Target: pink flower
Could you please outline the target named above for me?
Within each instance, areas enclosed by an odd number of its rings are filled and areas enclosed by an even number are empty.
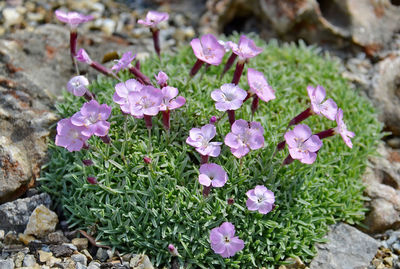
[[[89,81],[86,78],[86,77],[79,75],[81,76],[76,76],[70,79],[67,84],[67,90],[76,96],[82,96],[88,91],[87,86],[89,85]]]
[[[56,10],[55,13],[57,19],[62,22],[69,24],[72,29],[78,28],[77,27],[78,25],[82,23],[87,22],[93,19],[93,16],[87,16],[77,12],[65,12],[61,10]]]
[[[316,152],[320,149],[322,145],[322,141],[320,139],[317,135],[313,135],[311,130],[308,126],[303,124],[299,124],[294,127],[294,129],[285,133],[284,137],[289,149],[290,156],[294,159],[298,159],[301,162],[307,164],[312,164],[316,160],[317,154]]]
[[[110,123],[106,121],[109,117],[111,113],[111,107],[105,104],[100,105],[96,100],[92,100],[84,104],[79,112],[75,113],[71,118],[71,123],[77,126],[86,127],[81,133],[86,136],[96,135],[101,137],[107,135],[110,125]]]
[[[224,140],[225,144],[231,148],[231,152],[235,157],[240,158],[248,154],[250,150],[253,150],[261,148],[264,146],[264,139],[263,134],[264,130],[260,123],[256,122],[248,122],[242,119],[239,119],[234,122],[231,128],[231,132],[227,134]]]
[[[126,81],[119,83],[115,85],[115,92],[113,96],[113,101],[118,104],[120,105],[121,110],[125,113],[130,113],[130,106],[128,98],[130,92],[139,92],[144,86],[136,80],[134,79],[130,79]]]
[[[76,58],[79,61],[83,63],[85,63],[89,65],[91,65],[93,62],[87,53],[82,47],[77,53]]]
[[[169,78],[166,73],[165,73],[162,71],[160,71],[155,77],[157,81],[157,84],[161,87],[165,87],[167,86],[167,82]]]
[[[223,143],[219,142],[210,142],[216,134],[216,127],[211,124],[205,124],[201,129],[197,128],[192,128],[190,131],[190,136],[186,139],[186,143],[196,148],[199,153],[204,156],[210,156],[215,157],[219,156],[221,150],[220,145]]]
[[[342,109],[339,108],[337,113],[336,116],[337,127],[335,128],[335,132],[340,134],[342,137],[346,145],[350,148],[352,148],[352,142],[350,138],[353,138],[355,135],[356,134],[352,132],[347,130],[347,126],[346,125],[343,121],[343,113]]]
[[[319,115],[323,115],[330,120],[335,120],[336,115],[337,111],[337,106],[335,102],[330,98],[323,102],[325,98],[326,94],[325,90],[322,86],[318,85],[317,85],[316,89],[311,86],[307,86],[307,91],[311,101],[311,107],[314,113],[318,114]]]
[[[135,59],[136,55],[136,53],[134,56],[130,50],[122,55],[121,59],[117,60],[117,63],[110,69],[117,72],[118,72],[123,69],[129,68],[130,65],[133,60]]]
[[[263,73],[251,68],[248,68],[247,79],[248,77],[248,83],[250,87],[250,92],[255,94],[262,100],[266,102],[271,101],[269,100],[275,99],[275,92],[272,88],[268,83],[263,74]]]
[[[162,87],[163,100],[160,106],[160,111],[172,110],[180,107],[184,105],[186,101],[185,97],[179,96],[177,98],[178,93],[178,89],[173,87],[167,86],[163,88]]]
[[[225,53],[225,49],[212,34],[206,34],[200,38],[193,39],[190,44],[191,44],[193,51],[195,55],[198,59],[211,65],[219,65],[221,62]]]
[[[239,61],[244,61],[250,58],[252,58],[259,54],[263,51],[263,49],[255,45],[254,41],[248,38],[244,35],[242,35],[237,46],[232,46],[232,52],[239,56]]]
[[[85,142],[91,137],[80,133],[87,128],[80,126],[76,126],[71,123],[71,118],[61,119],[57,124],[57,134],[55,140],[55,144],[62,147],[66,148],[69,152],[75,151],[79,151],[83,147]]]
[[[168,13],[162,12],[153,11],[149,11],[146,16],[145,20],[140,19],[139,21],[138,19],[138,23],[149,27],[155,27],[161,22],[169,19],[169,17]]]
[[[237,44],[231,41],[226,41],[226,42],[222,40],[218,40],[218,43],[223,46],[224,46],[225,52],[229,52],[229,51],[233,49],[231,48],[237,48]]]
[[[130,105],[130,114],[136,117],[140,118],[144,116],[154,116],[158,114],[163,98],[162,91],[152,86],[144,86],[140,91],[134,91],[129,93],[128,98]]]
[[[223,258],[227,258],[235,255],[235,253],[241,251],[244,247],[244,241],[235,236],[235,228],[233,224],[229,222],[225,222],[219,227],[217,227],[211,230],[210,237],[211,247],[215,253],[220,254]]]
[[[246,205],[249,210],[252,211],[257,211],[262,214],[266,214],[272,210],[275,201],[275,197],[273,192],[269,190],[264,186],[260,185],[258,185],[253,189],[249,190],[246,194],[249,199],[246,201]]]
[[[173,244],[169,244],[168,246],[168,250],[172,256],[179,256],[179,253]]]
[[[217,110],[222,111],[232,110],[236,110],[240,108],[243,102],[247,95],[247,92],[237,86],[237,85],[230,83],[226,84],[224,84],[219,88],[221,89],[214,90],[211,94],[211,98],[216,102],[215,106]]]
[[[227,181],[228,179],[227,173],[225,171],[222,167],[214,163],[208,163],[201,165],[200,169],[199,182],[200,184],[205,186],[208,187],[210,186],[215,187],[223,187]]]

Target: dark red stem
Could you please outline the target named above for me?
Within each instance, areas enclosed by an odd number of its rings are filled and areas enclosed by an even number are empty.
[[[155,28],[150,28],[150,30],[152,33],[153,41],[155,50],[159,58],[160,58],[160,50],[159,33],[159,29]]]
[[[206,187],[208,186],[203,186],[203,195],[204,197],[208,197],[209,194],[211,189],[211,184],[210,186]]]
[[[290,155],[290,153],[283,162],[282,165],[287,165],[291,164],[294,160]]]
[[[109,136],[107,135],[100,137],[100,139],[106,144],[110,144],[111,142],[111,140]]]
[[[201,164],[203,164],[208,163],[209,157],[208,155],[201,155]]]
[[[92,94],[88,89],[83,96],[87,101],[91,101],[91,100],[95,99],[93,92]]]
[[[195,63],[190,72],[190,76],[192,77],[195,76],[200,69],[204,63],[204,62],[198,59],[197,59],[196,63]]]
[[[234,53],[232,53],[228,59],[224,67],[224,69],[222,73],[221,74],[220,78],[222,79],[226,72],[231,68],[237,57],[238,56]]]
[[[284,149],[286,144],[286,143],[285,139],[284,141],[282,141],[279,143],[278,144],[276,148],[276,151],[279,151]]]
[[[232,81],[233,84],[237,85],[239,82],[244,69],[244,62],[238,61],[238,64],[237,62],[236,67]]]
[[[232,126],[235,121],[235,111],[233,110],[228,110],[227,112],[230,125]]]
[[[147,85],[151,85],[151,80],[138,69],[137,68],[132,66],[132,67],[129,68],[129,70],[138,80],[143,82],[143,84]]]
[[[152,116],[146,115],[144,115],[144,117],[145,123],[147,128],[150,129],[152,128]]]
[[[94,61],[89,65],[98,71],[106,75],[111,76],[112,76],[112,74],[111,70],[110,70],[104,66],[97,62]]]
[[[333,136],[334,134],[335,136],[335,132],[334,128],[331,128],[320,132],[316,134],[314,135],[316,135],[321,139],[322,139]]]
[[[259,103],[259,97],[256,95],[254,95],[251,108],[251,109],[253,116],[258,107]]]
[[[288,126],[296,125],[297,124],[306,119],[312,115],[313,115],[313,113],[311,109],[311,107],[308,108],[295,117],[290,121]]]
[[[140,60],[137,60],[135,64],[135,66],[139,71],[140,69]]]
[[[75,31],[71,31],[70,34],[70,51],[71,57],[75,57],[76,55],[77,39],[77,32]]]
[[[162,116],[163,124],[165,129],[168,130],[170,129],[170,110],[167,109],[166,111],[162,111]]]

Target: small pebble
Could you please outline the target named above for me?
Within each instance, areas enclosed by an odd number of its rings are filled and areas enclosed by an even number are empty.
[[[39,260],[41,263],[45,263],[54,255],[50,252],[46,252],[42,250],[39,250],[38,253],[39,256]]]
[[[99,269],[101,265],[99,265],[101,264],[95,261],[91,261],[93,262],[90,262],[88,267],[86,268],[89,269]]]
[[[31,241],[35,240],[35,237],[30,235],[26,235],[21,233],[18,236],[19,240],[25,245],[28,245]]]
[[[80,253],[76,254],[75,254],[71,256],[71,259],[77,263],[79,263],[86,266],[87,264],[87,257],[84,255]]]
[[[106,250],[103,248],[99,248],[97,251],[96,255],[97,259],[98,259],[102,262],[106,261],[108,259],[108,255]]]
[[[33,255],[29,254],[27,255],[25,255],[23,262],[23,266],[26,267],[34,267],[36,263],[35,257]]]
[[[5,260],[0,259],[0,268],[3,269],[14,269],[15,266],[13,260],[10,258]]]
[[[0,230],[0,241],[3,241],[5,236],[5,231],[4,230]]]
[[[72,239],[71,243],[76,246],[78,250],[87,249],[88,245],[88,239],[86,238],[75,238],[73,239]]]

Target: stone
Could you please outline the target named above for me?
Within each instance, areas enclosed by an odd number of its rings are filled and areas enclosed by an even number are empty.
[[[15,268],[13,260],[11,258],[5,259],[7,260],[0,259],[0,268],[3,269],[13,269]]]
[[[27,235],[20,233],[18,236],[19,240],[25,245],[28,245],[31,241],[35,240],[35,237],[31,236],[32,235]]]
[[[71,256],[71,259],[76,262],[74,263],[79,263],[86,266],[87,264],[87,257],[84,255],[80,253],[77,254],[75,254]]]
[[[132,268],[137,269],[154,269],[154,268],[148,256],[146,255],[141,254],[139,255],[135,255],[131,258],[129,266]]]
[[[26,229],[24,233],[29,235],[33,235],[40,238],[45,236],[49,233],[55,231],[56,226],[58,222],[58,215],[43,205],[40,205],[34,210],[29,219]]]
[[[48,267],[52,267],[56,264],[62,263],[61,262],[62,260],[60,258],[56,258],[52,256],[48,261],[47,259],[46,265],[50,266]]]
[[[100,269],[100,265],[101,267],[100,263],[96,262],[97,261],[94,261],[90,262],[87,268],[88,269]]]
[[[68,258],[64,258],[63,261],[62,266],[63,264],[64,269],[74,269],[76,268],[76,264],[75,263],[71,258],[67,257]]]
[[[14,257],[14,266],[17,267],[22,267],[23,262],[24,260],[25,254],[22,252],[18,252]]]
[[[368,231],[373,232],[379,232],[389,228],[396,228],[400,227],[400,220],[399,211],[395,208],[393,204],[389,202],[385,199],[379,198],[380,199],[375,199],[371,201],[369,207],[370,207],[370,211],[364,220],[364,224],[368,227]]]
[[[51,252],[47,252],[42,250],[38,250],[39,261],[42,263],[45,263],[50,260],[53,255]]]
[[[69,241],[69,239],[63,235],[62,231],[55,231],[57,232],[49,233],[47,236],[47,242],[51,244],[57,244],[68,243]]]
[[[75,251],[77,251],[78,250],[76,246],[71,243],[64,243],[61,245],[66,246],[70,248]]]
[[[4,18],[4,23],[6,27],[9,27],[21,23],[23,18],[16,8],[10,7],[6,7],[8,8],[4,8],[2,13]]]
[[[19,244],[20,242],[17,237],[16,233],[14,231],[10,231],[5,235],[4,240],[4,244],[6,245],[10,245]]]
[[[73,239],[72,239],[71,243],[76,246],[78,250],[86,249],[88,246],[88,239],[86,238],[75,238]]]
[[[109,258],[108,255],[107,250],[103,248],[99,248],[96,253],[96,258],[102,262],[104,262]]]
[[[76,263],[76,269],[87,269],[87,266],[84,265],[80,263]]]
[[[42,204],[49,208],[52,204],[50,196],[46,192],[41,194],[37,195],[27,198],[20,199],[0,205],[0,228],[7,232],[11,230],[18,232],[23,232],[25,228],[28,223],[29,217],[32,213],[36,207]]]
[[[83,254],[87,257],[88,261],[92,261],[93,259],[92,255],[91,255],[87,249],[84,249],[81,251],[82,253]]]
[[[61,257],[67,257],[71,256],[74,252],[75,251],[68,246],[64,245],[50,245],[49,247],[51,251],[54,255],[54,256],[58,258]]]
[[[29,254],[27,255],[25,255],[23,262],[23,266],[26,267],[34,267],[36,263],[35,257],[33,255]]]
[[[374,75],[372,79],[372,86],[367,93],[374,103],[382,112],[380,116],[381,120],[385,123],[386,128],[395,135],[400,135],[400,74],[396,70],[400,70],[400,55],[394,55],[384,59],[377,64],[374,70]]]
[[[326,269],[349,268],[355,268],[364,266],[366,267],[374,257],[379,247],[379,242],[351,226],[343,223],[339,223],[331,226],[327,236],[328,243],[324,244],[317,244],[317,256],[312,261],[310,265],[310,269]]]

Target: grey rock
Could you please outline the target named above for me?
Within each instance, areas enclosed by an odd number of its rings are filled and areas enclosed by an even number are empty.
[[[107,250],[103,248],[99,248],[97,251],[96,255],[97,259],[98,259],[102,262],[106,261],[108,259],[108,255]]]
[[[9,245],[20,244],[20,242],[16,233],[17,232],[11,231],[10,231],[5,235],[4,239],[4,243],[5,245]]]
[[[141,254],[139,255],[133,255],[133,256],[130,261],[130,267],[136,269],[154,269],[154,267],[151,262],[148,256],[146,255]]]
[[[50,245],[49,247],[51,252],[53,253],[55,257],[67,257],[71,256],[74,252],[74,250],[70,247],[66,245]]]
[[[25,256],[23,262],[23,266],[26,267],[33,267],[36,263],[35,257],[33,255],[29,254]]]
[[[0,241],[3,241],[4,240],[5,232],[4,230],[0,230]]]
[[[1,260],[0,258],[0,269],[14,269],[14,263],[12,259],[10,258],[9,258],[5,260]]]
[[[339,268],[344,269],[352,269],[363,266],[367,267],[379,248],[379,242],[351,226],[343,223],[340,223],[332,226],[327,236],[328,243],[324,244],[317,244],[317,255],[310,264],[310,269],[335,269]]]
[[[87,257],[84,255],[80,253],[76,254],[75,254],[71,256],[71,259],[77,263],[79,263],[86,266],[87,264]]]
[[[22,252],[18,252],[14,255],[13,260],[14,258],[14,263],[15,267],[22,267],[23,262],[24,260],[25,254]]]
[[[80,263],[76,263],[76,267],[74,268],[79,269],[87,269],[87,266]]]
[[[68,243],[69,241],[69,239],[65,237],[62,231],[57,231],[52,233],[51,233],[47,235],[46,241],[51,244],[57,244]]]
[[[95,261],[91,261],[88,266],[87,268],[90,269],[99,269],[100,267],[100,263],[99,263]]]
[[[46,207],[50,207],[52,202],[50,197],[47,193],[42,193],[28,198],[20,199],[0,205],[0,229],[7,231],[13,230],[17,232],[23,232],[29,220],[29,217],[32,213],[36,207],[42,204],[46,206]]]

